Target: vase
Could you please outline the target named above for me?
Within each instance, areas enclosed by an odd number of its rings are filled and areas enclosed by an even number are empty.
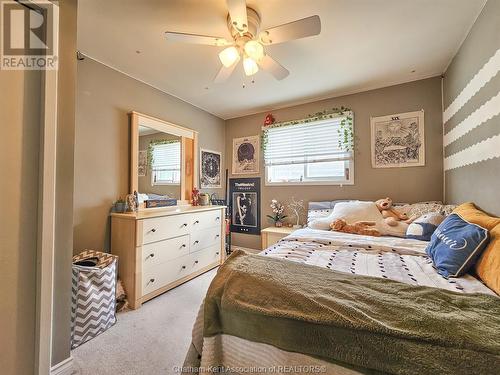
[[[282,227],[283,226],[283,222],[279,221],[276,221],[275,223],[275,227]]]

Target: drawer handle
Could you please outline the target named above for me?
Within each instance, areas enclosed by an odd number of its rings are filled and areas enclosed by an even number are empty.
[[[219,255],[219,252],[216,252],[216,255]]]
[[[193,244],[198,244],[200,242],[197,240],[193,242],[195,243]]]
[[[157,229],[153,228],[152,227],[151,232],[155,233],[157,231],[155,230]]]
[[[156,255],[153,253],[152,253],[148,256],[152,258]]]
[[[197,260],[193,263],[198,264],[200,262]]]
[[[181,248],[185,248],[186,246],[186,244],[183,244],[179,247]]]
[[[221,236],[218,234],[217,233],[216,238],[219,238]]]
[[[197,220],[193,223],[195,224],[199,224],[199,220]]]
[[[186,269],[186,268],[185,264],[183,267],[182,265],[182,269]]]
[[[181,228],[182,227],[187,227],[188,225],[189,224],[186,223],[182,224]]]
[[[155,281],[154,277],[153,279],[152,277],[148,282],[147,284],[149,285],[150,283],[154,283]]]
[[[218,217],[216,217],[215,221],[216,219],[216,221],[220,220],[220,219],[219,215]]]

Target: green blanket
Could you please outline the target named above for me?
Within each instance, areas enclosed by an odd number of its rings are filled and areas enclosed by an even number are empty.
[[[500,367],[500,298],[482,294],[462,294],[434,288],[413,286],[385,279],[353,275],[301,264],[236,251],[220,268],[208,291],[205,303],[204,337],[220,334],[228,334],[256,342],[265,343],[287,351],[297,352],[360,369],[402,374],[498,374]]]

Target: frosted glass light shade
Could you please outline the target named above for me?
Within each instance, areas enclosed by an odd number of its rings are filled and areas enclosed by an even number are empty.
[[[245,57],[243,61],[243,65],[245,73],[248,76],[250,76],[258,72],[259,69],[257,64],[253,59],[249,57]]]
[[[225,49],[219,53],[219,58],[221,62],[225,67],[229,67],[233,65],[239,58],[239,53],[237,49],[233,46]]]
[[[244,47],[245,53],[255,61],[258,61],[264,57],[264,49],[262,45],[262,44],[257,41],[252,40],[247,42]]]

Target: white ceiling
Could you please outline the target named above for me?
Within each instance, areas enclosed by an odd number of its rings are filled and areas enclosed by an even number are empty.
[[[255,74],[255,84],[246,78],[240,63],[229,81],[218,85],[211,83],[220,66],[218,54],[222,47],[185,44],[168,41],[163,37],[166,30],[230,37],[226,25],[227,8],[223,0],[80,0],[78,12],[78,48],[86,55],[218,116],[226,119],[319,99],[351,93],[434,76],[443,73],[487,0],[248,0],[247,4],[259,12],[262,18],[261,27],[266,28],[316,14],[321,17],[322,33],[317,36],[268,47],[267,52],[292,72],[284,81],[278,81],[265,72]]]

